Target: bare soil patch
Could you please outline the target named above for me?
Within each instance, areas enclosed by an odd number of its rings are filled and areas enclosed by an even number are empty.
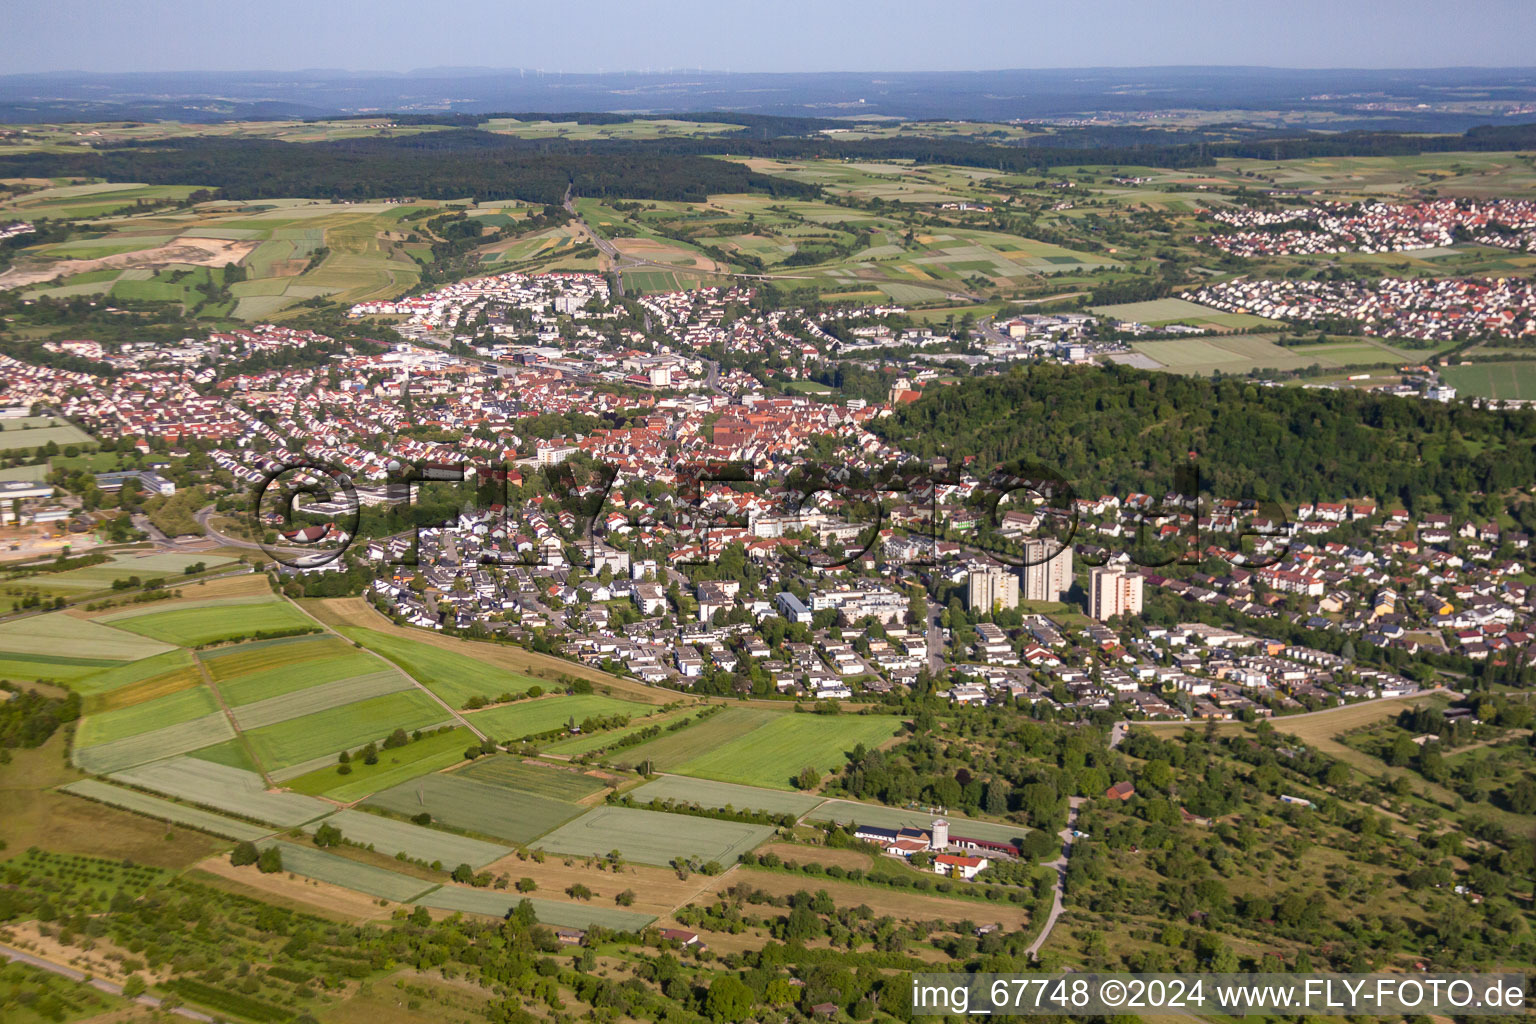
[[[181,237],[158,247],[92,259],[71,259],[25,267],[15,267],[0,276],[0,291],[47,282],[56,278],[103,269],[158,268],[174,264],[217,266],[240,262],[256,248],[258,242],[195,237]]]

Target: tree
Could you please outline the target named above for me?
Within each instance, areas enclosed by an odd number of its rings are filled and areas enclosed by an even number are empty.
[[[333,825],[322,824],[317,830],[313,837],[313,842],[320,847],[329,847],[339,845],[342,841],[343,835],[340,829]]]
[[[797,788],[808,791],[816,788],[821,783],[821,773],[812,766],[805,766],[794,780]]]
[[[131,999],[135,999],[145,993],[147,986],[142,976],[133,973],[124,982],[122,988],[122,996]]]
[[[258,870],[262,873],[277,873],[283,870],[281,851],[278,846],[274,845],[261,851],[256,863]]]
[[[567,887],[565,891],[572,899],[581,900],[590,900],[592,896],[592,891],[586,886],[580,883],[576,883]]]
[[[723,1022],[741,1021],[747,1017],[753,1007],[753,994],[751,989],[734,975],[723,974],[718,976],[711,982],[705,1001],[705,1011],[713,1020]]]
[[[616,895],[615,900],[618,905],[627,907],[633,905],[636,895],[632,889],[627,889]]]
[[[467,863],[460,863],[453,871],[451,876],[454,881],[461,884],[471,884],[474,878],[474,869]]]
[[[257,862],[260,854],[254,843],[246,840],[237,844],[231,853],[231,864],[236,867],[249,865]]]
[[[525,893],[532,892],[537,889],[537,883],[532,877],[522,877],[515,883],[515,887],[518,892]]]

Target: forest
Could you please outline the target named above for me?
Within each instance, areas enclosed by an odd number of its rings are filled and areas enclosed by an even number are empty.
[[[929,387],[922,398],[874,426],[889,441],[925,459],[946,455],[952,464],[973,455],[979,465],[1010,464],[1045,467],[1065,479],[1078,494],[1164,492],[1173,486],[1176,468],[1196,461],[1205,494],[1284,503],[1373,497],[1382,506],[1493,517],[1508,512],[1528,529],[1536,525],[1536,509],[1505,506],[1507,492],[1536,484],[1536,413],[1513,410],[1484,410],[1353,391],[1261,387],[1241,381],[1218,381],[1116,367],[1076,368],[1046,365],[1017,369],[1006,377],[965,379],[953,386]]]
[[[819,196],[820,187],[752,172],[740,164],[706,158],[725,155],[785,159],[911,160],[1029,174],[1088,163],[1178,168],[1212,165],[1217,158],[1295,159],[1324,156],[1398,156],[1429,152],[1505,150],[1536,147],[1536,126],[1484,126],[1460,135],[1424,135],[1390,132],[1351,132],[1219,142],[1063,145],[1071,138],[1040,137],[1023,146],[1003,146],[949,139],[908,138],[841,141],[826,137],[784,137],[778,119],[753,120],[743,115],[717,115],[720,120],[743,124],[748,132],[739,135],[648,140],[530,140],[464,127],[400,137],[293,143],[261,139],[191,138],[101,148],[85,153],[30,153],[0,158],[0,177],[90,177],[155,184],[197,184],[220,190],[224,199],[258,199],[299,195],[346,200],[404,196],[559,203],[569,182],[580,196],[700,202],[710,194],[760,192],[786,197]]]

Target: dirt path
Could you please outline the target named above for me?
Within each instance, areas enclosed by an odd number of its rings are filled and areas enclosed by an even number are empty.
[[[1033,959],[1047,940],[1057,921],[1064,911],[1063,893],[1069,858],[1074,840],[1073,834],[1079,808],[1084,801],[1079,797],[1071,797],[1069,804],[1069,813],[1066,828],[1058,833],[1063,843],[1061,855],[1049,865],[1055,868],[1057,876],[1053,892],[1052,906],[1041,932],[1026,951],[1026,957]]]

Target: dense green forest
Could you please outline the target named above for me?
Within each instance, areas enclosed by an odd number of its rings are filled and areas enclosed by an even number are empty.
[[[1088,163],[1169,167],[1205,166],[1220,158],[1290,159],[1350,155],[1383,156],[1452,151],[1488,151],[1536,147],[1536,126],[1479,127],[1459,136],[1358,132],[1221,142],[1165,143],[1156,135],[1130,136],[1143,141],[1113,145],[1070,145],[1075,136],[1043,136],[1024,146],[998,146],[960,140],[911,138],[840,141],[823,137],[772,137],[782,126],[728,118],[749,128],[746,135],[632,141],[522,139],[466,127],[402,137],[295,143],[258,139],[194,138],[103,148],[86,153],[31,153],[0,158],[0,177],[91,177],[156,184],[197,184],[219,189],[225,199],[255,199],[300,195],[350,200],[383,197],[510,199],[558,203],[570,182],[583,197],[702,201],[710,194],[758,191],[784,196],[819,195],[819,187],[756,173],[739,164],[706,157],[728,155],[791,159],[911,160],[1028,173]]]
[[[32,154],[0,160],[0,177],[54,175],[139,181],[151,184],[194,183],[219,189],[224,199],[251,199],[305,196],[350,200],[384,197],[511,199],[558,205],[570,183],[580,196],[700,201],[715,193],[765,192],[778,196],[803,197],[819,194],[818,187],[756,173],[739,164],[623,142],[595,151],[516,139],[487,132],[457,129],[392,139],[361,139],[327,143],[297,144],[257,139],[192,139],[70,154]]]
[[[1523,411],[1492,411],[1349,391],[1261,387],[1240,381],[1218,381],[1128,369],[1037,366],[1002,377],[965,380],[951,387],[930,387],[922,399],[875,425],[886,438],[923,458],[975,456],[978,464],[1021,463],[1053,469],[1080,494],[1141,491],[1159,493],[1173,487],[1175,470],[1196,455],[1203,490],[1212,495],[1292,502],[1370,497],[1385,505],[1487,515],[1504,511],[1503,495],[1536,484],[1536,414]],[[1532,517],[1527,504],[1508,510],[1523,521]]]

